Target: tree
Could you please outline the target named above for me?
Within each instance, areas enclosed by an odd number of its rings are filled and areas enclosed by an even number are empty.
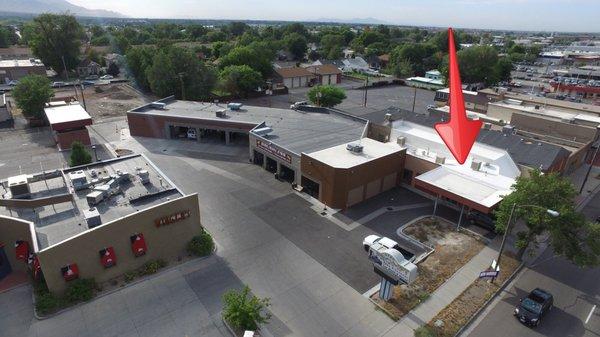
[[[496,226],[498,231],[505,232],[513,205],[536,205],[541,207],[516,207],[514,212],[513,219],[524,219],[526,226],[526,230],[515,233],[517,237],[516,246],[519,250],[520,258],[524,253],[526,248],[532,244],[536,247],[539,243],[535,239],[541,234],[547,232],[549,236],[550,244],[557,255],[563,256],[580,266],[594,266],[600,264],[600,224],[587,222],[582,215],[576,211],[573,202],[577,194],[573,186],[567,178],[562,177],[555,173],[544,174],[537,170],[528,177],[519,177],[513,187],[514,191],[503,199],[495,214],[497,219]],[[559,212],[559,217],[553,217],[546,214],[546,208]]]
[[[248,46],[244,47],[237,47],[233,49],[228,53],[220,58],[219,68],[222,69],[232,65],[246,65],[259,72],[262,74],[263,78],[267,78],[271,74],[272,70],[271,60],[266,57],[266,55]]]
[[[497,51],[492,46],[481,46],[473,46],[464,50],[460,50],[457,54],[461,74],[461,78],[464,83],[473,83],[482,82],[489,86],[499,82],[499,70],[497,66],[499,59]]]
[[[44,118],[44,113],[43,111],[45,104],[55,95],[50,85],[50,80],[44,76],[38,75],[30,75],[21,79],[14,89],[12,95],[17,105],[21,110],[25,117]]]
[[[246,65],[237,66],[229,66],[223,69],[220,73],[221,84],[226,91],[238,96],[247,96],[248,93],[255,90],[264,83],[261,74]]]
[[[344,90],[335,86],[329,85],[323,86],[316,86],[310,89],[308,93],[309,100],[314,104],[324,107],[332,107],[341,103],[346,97]]]
[[[325,34],[321,39],[321,47],[323,51],[323,55],[328,59],[332,59],[333,60],[341,58],[342,54],[343,47],[345,44],[344,36],[337,34]]]
[[[12,27],[8,27],[0,26],[0,48],[6,48],[17,43],[18,39],[18,37],[15,33],[13,28]]]
[[[390,66],[391,70],[394,75],[395,76],[399,78],[406,78],[411,76],[415,73],[414,72],[411,65],[409,61],[405,60],[400,60],[399,62],[395,62]]]
[[[154,55],[156,54],[156,49],[152,47],[135,47],[129,49],[126,54],[126,61],[129,72],[132,74],[138,86],[145,90],[150,88],[146,74],[147,69],[152,66],[153,62]]]
[[[80,52],[81,41],[84,35],[82,28],[73,15],[41,14],[35,18],[25,26],[24,33],[26,39],[34,54],[42,60],[45,65],[52,67],[55,71],[60,72],[65,68],[68,70],[72,70],[78,65]]]
[[[230,290],[223,295],[224,308],[222,314],[225,321],[232,325],[233,328],[241,330],[250,330],[254,331],[258,330],[260,325],[267,323],[271,317],[271,313],[265,312],[270,305],[270,300],[267,298],[261,299],[253,295],[250,295],[250,290],[248,286],[246,286],[240,291]]]
[[[153,59],[152,66],[146,70],[146,74],[150,88],[155,95],[163,97],[173,95],[180,99],[195,100],[199,100],[208,98],[216,82],[216,76],[214,70],[208,67],[201,61],[196,56],[193,52],[187,49],[179,47],[162,48]]]
[[[92,155],[87,151],[82,143],[78,141],[74,141],[71,145],[71,154],[69,160],[71,167],[88,164],[92,162]]]
[[[292,33],[284,37],[284,42],[288,51],[293,55],[295,60],[302,60],[308,48],[306,38],[298,33]]]
[[[120,71],[119,67],[116,62],[111,62],[113,63],[110,63],[107,69],[106,73],[110,75],[115,77],[119,75]]]

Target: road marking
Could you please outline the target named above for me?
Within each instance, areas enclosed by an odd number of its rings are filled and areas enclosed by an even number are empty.
[[[593,313],[596,308],[596,305],[594,305],[588,315],[585,321],[585,323],[586,325],[589,321]]]

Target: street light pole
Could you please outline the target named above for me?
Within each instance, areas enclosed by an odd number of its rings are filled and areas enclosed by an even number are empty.
[[[589,175],[594,164],[596,160],[597,154],[598,156],[598,151],[600,148],[600,143],[597,143],[596,145],[596,149],[592,158],[592,160],[588,169],[585,176],[579,191],[579,194],[581,194],[589,177]]]

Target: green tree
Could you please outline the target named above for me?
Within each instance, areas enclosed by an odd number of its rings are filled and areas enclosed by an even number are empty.
[[[12,92],[12,95],[17,105],[25,117],[43,118],[44,114],[43,110],[45,105],[54,95],[49,79],[44,76],[36,75],[30,75],[21,79]]]
[[[222,69],[232,65],[246,65],[259,72],[262,74],[263,78],[267,78],[271,74],[272,70],[271,60],[266,57],[266,55],[248,46],[244,47],[237,47],[233,49],[227,54],[220,58],[219,68]]]
[[[398,62],[394,62],[390,67],[391,70],[394,75],[395,76],[399,78],[406,78],[411,76],[415,73],[414,72],[410,63],[408,60],[401,60]]]
[[[250,330],[255,331],[259,329],[260,325],[267,323],[272,316],[267,310],[270,305],[270,300],[267,298],[262,299],[250,294],[250,290],[247,285],[240,291],[230,290],[223,295],[224,308],[222,314],[224,320],[230,324],[233,328],[241,330]]]
[[[341,58],[343,49],[343,47],[345,44],[344,36],[337,34],[325,34],[321,39],[320,44],[321,42],[321,47],[323,51],[323,55],[328,59],[333,60]]]
[[[92,162],[92,156],[89,151],[87,151],[82,143],[78,141],[74,141],[71,145],[71,152],[70,156],[69,161],[71,167],[88,164]]]
[[[229,66],[223,69],[220,73],[221,84],[226,91],[238,96],[247,96],[248,93],[255,90],[264,83],[262,76],[259,72],[254,70],[246,65],[234,66]]]
[[[517,239],[516,246],[520,249],[519,256],[521,257],[529,245],[538,246],[536,238],[543,233],[548,233],[551,246],[556,254],[563,256],[580,266],[594,266],[600,264],[600,224],[587,222],[581,213],[576,212],[573,202],[577,194],[573,186],[567,178],[562,177],[555,173],[543,174],[538,170],[532,172],[530,177],[519,177],[513,187],[514,191],[503,199],[495,214],[497,219],[496,226],[498,231],[505,232],[513,205],[536,205],[541,207],[516,207],[512,220],[521,219],[525,221],[525,230],[516,232]],[[559,212],[559,216],[555,218],[546,214],[546,208]]]
[[[84,35],[82,28],[73,15],[41,14],[35,18],[25,26],[24,33],[26,39],[34,54],[38,57],[48,66],[52,67],[56,72],[62,72],[65,66],[67,70],[72,70],[78,65],[80,52],[81,41]]]
[[[126,54],[126,61],[129,72],[132,74],[138,86],[146,90],[150,88],[146,74],[147,69],[152,66],[153,62],[154,55],[156,54],[156,49],[152,47],[135,47],[129,49]]]
[[[119,75],[120,71],[119,66],[115,63],[117,62],[111,62],[107,68],[106,72],[107,74],[115,77]]]
[[[0,48],[6,48],[10,46],[11,45],[16,44],[18,38],[19,37],[15,38],[15,34],[13,28],[9,27],[0,26]]]
[[[305,37],[298,33],[292,33],[285,36],[284,41],[287,50],[293,55],[295,60],[302,60],[308,48],[307,46],[307,42]]]
[[[332,107],[341,103],[346,97],[344,90],[335,86],[329,85],[322,86],[316,86],[310,89],[308,93],[308,97],[310,101],[318,106],[327,107]]]
[[[152,66],[146,70],[146,74],[150,88],[155,95],[162,97],[173,95],[180,99],[193,100],[199,100],[208,98],[216,82],[216,76],[214,70],[208,67],[201,61],[196,56],[191,50],[179,47],[162,48],[153,59]]]
[[[462,83],[473,83],[482,82],[488,85],[496,84],[500,79],[500,71],[504,71],[504,68],[500,69],[497,65],[499,61],[498,53],[493,47],[482,45],[480,46],[473,46],[464,50],[460,50],[457,54],[461,75]],[[505,65],[501,65],[503,68]]]

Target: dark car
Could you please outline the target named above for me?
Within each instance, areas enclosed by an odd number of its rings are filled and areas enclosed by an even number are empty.
[[[553,306],[553,296],[548,292],[539,288],[536,288],[526,297],[520,300],[520,303],[513,313],[521,323],[531,326],[538,326],[542,318]]]
[[[495,231],[495,227],[496,219],[491,215],[484,214],[480,212],[472,210],[467,215],[467,219],[471,224],[479,226],[492,231]]]

